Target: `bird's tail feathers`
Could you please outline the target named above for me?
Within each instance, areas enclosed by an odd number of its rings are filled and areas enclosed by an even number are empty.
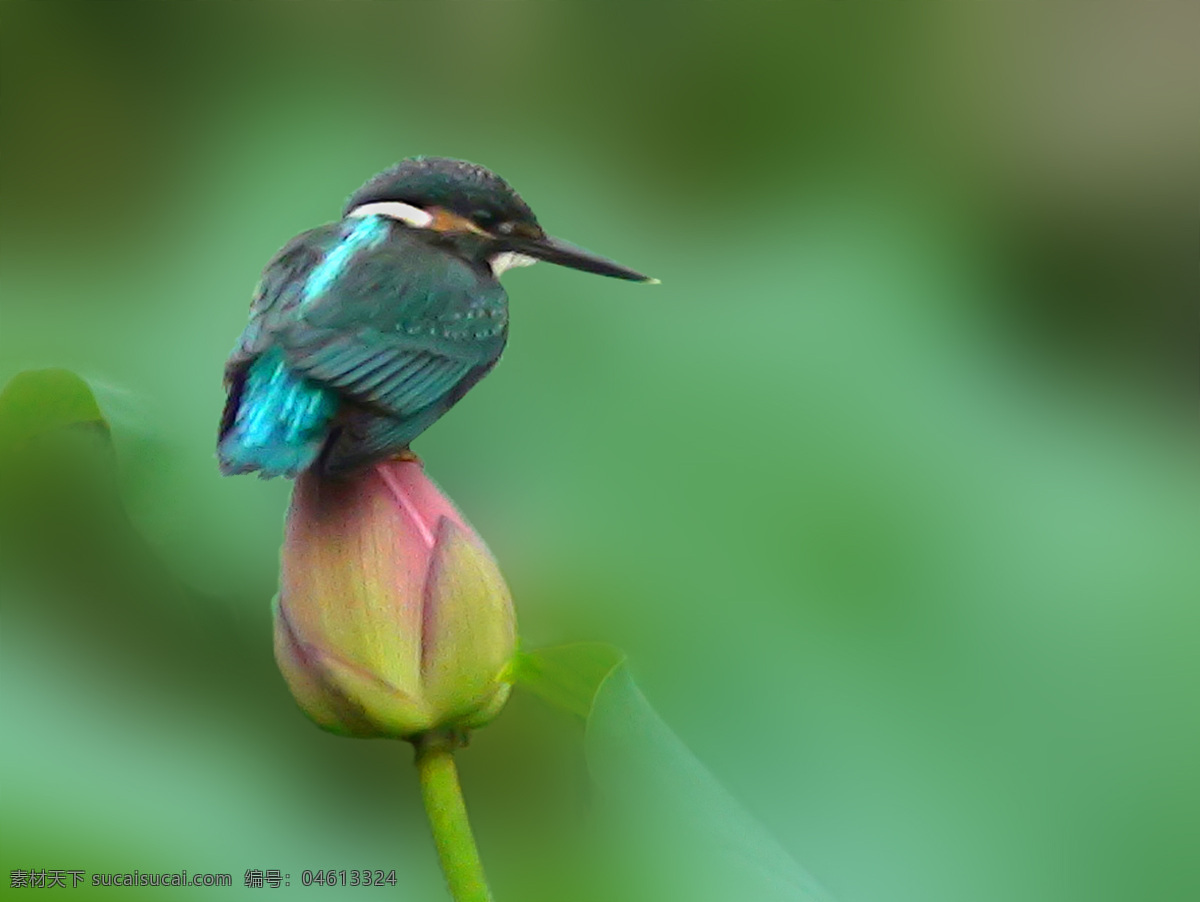
[[[218,444],[219,469],[226,475],[258,472],[261,478],[294,477],[313,463],[320,454],[338,406],[337,397],[332,391],[289,369],[281,351],[272,349],[256,359],[237,379],[231,390],[223,428]]]

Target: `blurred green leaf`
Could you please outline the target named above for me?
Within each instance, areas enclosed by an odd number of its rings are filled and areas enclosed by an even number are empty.
[[[25,370],[13,377],[0,393],[0,444],[12,444],[54,429],[82,423],[108,424],[89,385],[77,375],[64,369]]]
[[[760,902],[828,902],[832,899],[763,826],[744,809],[656,713],[637,686],[624,662],[618,664],[598,687],[588,719],[586,747],[589,767],[601,802],[618,837],[641,867],[637,884],[649,884],[657,897],[732,902],[751,899]],[[754,769],[757,741],[749,738],[743,764]]]
[[[517,683],[553,705],[586,720],[585,751],[598,802],[598,815],[611,852],[625,864],[625,870],[614,864],[612,877],[622,898],[686,898],[694,900],[793,900],[797,902],[828,902],[832,898],[734,798],[663,721],[636,686],[621,650],[603,643],[574,643],[519,654],[515,667]]]
[[[638,883],[645,887],[647,880],[658,898],[686,898],[690,900],[828,902],[832,899],[757,820],[751,816],[662,720],[637,687],[624,661],[615,666],[597,689],[587,726],[586,749],[591,774],[611,825],[639,866]],[[745,766],[754,766],[748,755]]]
[[[619,649],[603,643],[572,643],[518,654],[515,664],[515,677],[518,684],[551,704],[586,720],[592,711],[594,699],[601,685],[614,669],[626,659]]]

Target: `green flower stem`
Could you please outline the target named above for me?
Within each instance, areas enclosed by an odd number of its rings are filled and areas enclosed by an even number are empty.
[[[456,743],[453,737],[427,734],[415,740],[416,762],[424,803],[442,868],[454,902],[493,902],[470,826],[453,756]]]

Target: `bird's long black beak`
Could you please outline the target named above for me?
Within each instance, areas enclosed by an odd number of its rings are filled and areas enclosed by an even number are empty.
[[[601,275],[644,283],[657,283],[657,280],[562,240],[547,236],[539,238],[517,239],[508,243],[512,250],[547,262]]]

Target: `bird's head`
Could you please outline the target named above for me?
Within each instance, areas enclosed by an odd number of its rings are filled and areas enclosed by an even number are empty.
[[[345,208],[345,217],[382,215],[404,222],[409,226],[452,236],[474,236],[483,246],[488,263],[497,276],[506,269],[542,260],[589,272],[633,281],[654,282],[649,277],[561,240],[546,235],[532,211],[506,181],[485,168],[465,161],[437,157],[416,157],[402,161],[373,177],[353,194]]]

